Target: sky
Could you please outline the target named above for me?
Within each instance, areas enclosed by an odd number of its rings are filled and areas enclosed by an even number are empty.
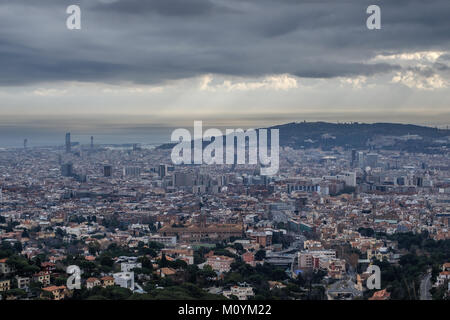
[[[385,0],[125,0],[0,0],[0,132],[25,128],[58,128],[83,130],[89,128],[112,128],[154,126],[192,126],[194,120],[203,120],[208,126],[245,127],[259,127],[295,121],[323,121],[396,122],[443,126],[450,125],[450,0]],[[370,30],[366,27],[367,7],[373,3],[381,7],[381,30]],[[66,29],[67,7],[74,4],[81,7],[81,30]]]

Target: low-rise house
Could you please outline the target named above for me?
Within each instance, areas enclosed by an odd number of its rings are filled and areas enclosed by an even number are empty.
[[[25,290],[29,287],[31,278],[27,277],[16,276],[15,279],[16,279],[18,288],[21,289]]]
[[[176,259],[182,260],[186,262],[188,264],[193,264],[194,262],[194,258],[193,251],[190,247],[186,248],[182,247],[183,248],[176,248],[164,249],[160,250],[167,256],[165,257],[170,256]]]
[[[449,281],[450,283],[450,263],[444,263],[442,267],[442,271],[439,274],[437,278],[437,281],[435,285],[438,286],[444,285],[446,281]]]
[[[91,277],[86,280],[86,285],[87,289],[91,289],[97,286],[101,286],[102,282],[97,278],[93,277]]]
[[[131,272],[133,269],[138,268],[138,269],[142,268],[142,263],[134,262],[123,262],[120,264],[121,268],[121,272]]]
[[[33,281],[42,283],[43,286],[48,286],[50,283],[50,274],[49,272],[41,271],[40,272],[33,275]]]
[[[214,255],[207,258],[206,264],[211,266],[213,270],[220,272],[229,272],[231,268],[231,264],[234,262],[234,258],[229,257],[225,256],[220,256]]]
[[[250,287],[233,286],[228,290],[223,291],[223,295],[228,298],[231,298],[231,296],[235,296],[240,300],[248,300],[248,298],[254,295],[253,289],[254,288]]]
[[[42,289],[44,293],[45,292],[53,294],[52,295],[52,300],[61,300],[65,298],[67,292],[66,291],[66,286],[62,285],[64,286],[52,286],[46,287]],[[41,294],[41,298],[45,298],[45,294],[43,293]]]
[[[250,266],[255,266],[255,260],[254,253],[250,252],[245,252],[242,256],[242,260],[247,264],[252,265]]]
[[[268,281],[270,290],[275,289],[281,289],[286,287],[286,285],[278,281]]]
[[[119,272],[121,273],[117,273],[113,274],[115,284],[120,286],[120,287],[132,290],[134,290],[135,286],[134,279],[134,272]]]
[[[444,285],[446,281],[450,281],[450,271],[441,271],[438,276],[436,285],[439,286]]]
[[[64,260],[67,257],[65,256],[51,256],[50,258],[49,256],[49,261],[53,263],[59,262]]]
[[[390,293],[385,289],[377,291],[373,294],[373,296],[368,299],[370,300],[389,300],[390,296]]]
[[[0,292],[5,292],[11,289],[11,280],[9,279],[0,279]]]
[[[114,279],[114,277],[110,276],[105,276],[101,278],[101,283],[104,288],[111,286],[113,286],[115,284]]]
[[[176,274],[176,270],[172,268],[164,267],[160,269],[159,270],[159,275],[163,278],[168,276],[172,276]]]
[[[51,272],[49,271],[54,271],[56,268],[54,263],[50,262],[44,262],[41,264],[41,268],[43,269],[43,271]]]
[[[0,260],[0,274],[7,275],[8,275],[14,272],[14,268],[8,265],[7,262],[8,259],[6,258]]]

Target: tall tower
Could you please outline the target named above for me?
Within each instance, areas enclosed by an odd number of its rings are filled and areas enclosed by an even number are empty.
[[[71,151],[71,140],[70,133],[66,133],[65,141],[65,145],[66,153],[70,153]]]
[[[167,165],[163,164],[160,164],[159,167],[159,175],[162,180],[166,175],[167,173]]]
[[[24,149],[28,147],[27,146],[28,139],[25,138],[24,141]]]
[[[357,153],[356,149],[352,149],[351,154],[351,166],[352,168],[356,166],[357,160]]]
[[[104,175],[104,177],[111,177],[112,175],[112,166],[110,165],[104,165],[103,171]]]
[[[94,147],[94,138],[95,137],[91,136],[91,145],[90,146],[92,150]]]

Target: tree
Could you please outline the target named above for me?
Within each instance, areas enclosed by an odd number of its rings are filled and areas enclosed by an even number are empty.
[[[255,254],[255,260],[257,261],[261,261],[265,259],[266,255],[266,254],[265,250],[258,250]]]
[[[96,240],[95,242],[91,242],[88,247],[89,253],[92,255],[96,255],[100,250],[100,245]]]
[[[244,250],[243,245],[240,243],[235,243],[233,247],[238,251],[241,252],[245,251]]]
[[[102,266],[106,266],[111,267],[113,266],[114,262],[110,256],[105,256],[107,255],[100,257],[100,263]]]
[[[167,267],[169,266],[169,263],[167,259],[166,258],[165,254],[163,253],[161,258],[158,263],[158,264],[160,268]]]
[[[60,238],[63,238],[66,234],[64,230],[58,227],[57,229],[56,227],[55,234],[56,236]]]
[[[22,252],[23,249],[22,246],[21,242],[17,242],[19,241],[15,242],[13,247],[15,251],[19,253]]]
[[[41,293],[41,297],[44,299],[48,299],[53,300],[54,298],[54,296],[52,292],[46,291],[43,290]]]
[[[153,265],[151,261],[151,260],[144,256],[145,257],[141,257],[137,260],[142,263],[142,268],[146,268],[151,270],[153,269]]]
[[[358,231],[362,236],[369,237],[373,237],[375,233],[375,231],[371,228],[364,228],[362,227],[358,229]]]

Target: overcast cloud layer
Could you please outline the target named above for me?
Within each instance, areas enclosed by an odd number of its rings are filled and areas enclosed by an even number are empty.
[[[237,109],[250,104],[276,108],[287,114],[306,112],[335,103],[336,109],[327,112],[362,112],[361,108],[369,108],[372,113],[400,104],[399,94],[417,95],[415,101],[424,101],[419,105],[404,105],[415,108],[416,112],[427,110],[439,114],[449,114],[450,48],[450,0],[388,0],[384,1],[348,0],[45,0],[0,0],[0,99],[0,114],[38,114],[37,108],[48,107],[45,112],[57,112],[61,103],[78,104],[90,111],[94,100],[98,112],[119,112],[113,100],[121,99],[128,102],[131,113],[154,112],[162,107],[167,114],[181,112],[180,108],[217,106],[218,115],[232,106]],[[66,7],[76,3],[82,8],[82,30],[72,31],[66,29]],[[371,4],[378,4],[382,10],[382,30],[371,31],[366,28],[366,8]],[[254,90],[284,92],[275,94],[277,106],[267,105],[258,99],[262,94],[240,94]],[[175,93],[197,90],[199,96],[174,101],[170,100]],[[366,95],[391,95],[391,101],[374,100],[370,103],[362,98]],[[73,82],[91,85],[90,89],[74,88]],[[330,92],[331,101],[317,93]],[[71,102],[53,98],[68,95]],[[76,91],[79,96],[89,95],[90,99],[74,98]],[[309,95],[308,102],[297,98],[301,95]],[[372,93],[353,91],[364,87]],[[46,99],[37,102],[32,97]],[[141,100],[142,93],[150,96]]]
[[[301,77],[324,78],[361,75],[367,76],[399,69],[394,61],[366,63],[369,59],[382,52],[422,51],[427,50],[448,51],[450,40],[450,4],[449,0],[413,1],[375,1],[382,7],[383,31],[370,33],[365,26],[365,8],[374,1],[357,1],[335,0],[328,1],[260,0],[103,0],[75,1],[82,7],[82,31],[70,31],[65,28],[66,6],[75,2],[62,0],[5,0],[0,2],[0,84],[5,85],[64,80],[116,82],[129,80],[140,83],[159,83],[166,80],[191,77],[206,73],[246,76],[287,73]]]

